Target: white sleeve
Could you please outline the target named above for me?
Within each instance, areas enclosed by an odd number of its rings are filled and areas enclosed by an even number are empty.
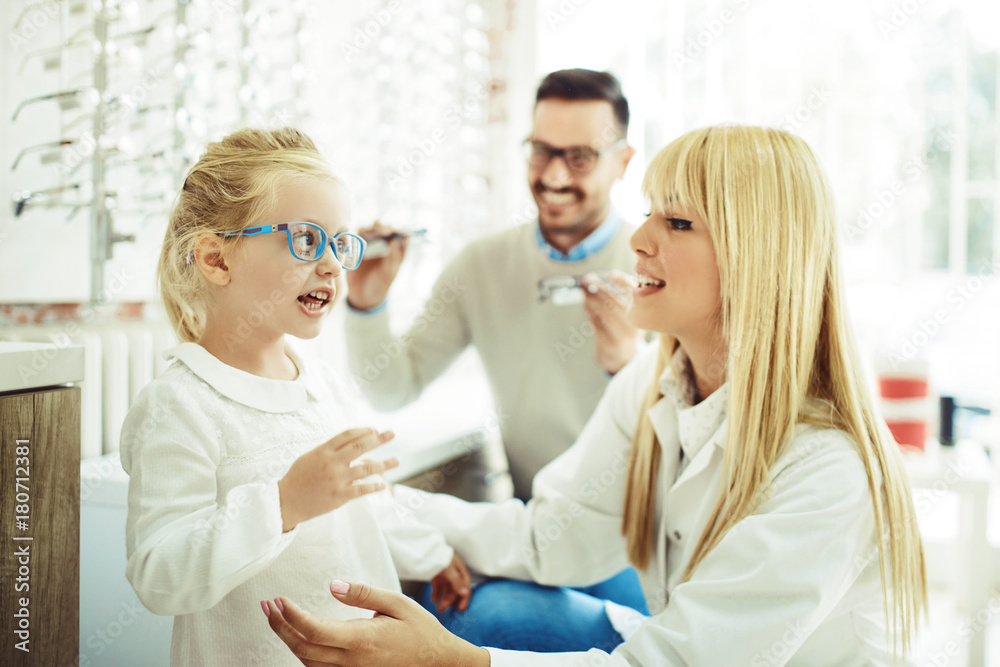
[[[874,514],[866,472],[855,449],[842,433],[823,431],[797,443],[804,456],[775,476],[770,497],[755,513],[734,526],[700,564],[690,580],[672,589],[667,607],[643,625],[615,651],[636,664],[679,665],[783,665],[831,613],[862,573],[874,577],[872,590],[880,590],[878,582]],[[725,641],[719,641],[720,628],[725,630]]]
[[[469,287],[464,268],[468,263],[465,250],[448,265],[437,280],[421,314],[415,319],[407,332],[397,337],[392,335],[388,311],[361,313],[349,309],[345,319],[345,334],[350,372],[371,404],[380,410],[387,411],[403,407],[417,398],[426,386],[435,380],[452,364],[471,342],[471,335],[462,304],[462,297]]]
[[[447,567],[451,562],[454,552],[445,540],[443,532],[416,519],[399,504],[396,496],[387,489],[369,496],[377,518],[401,580],[429,581]]]
[[[606,579],[627,566],[625,542],[621,533],[622,505],[631,439],[637,420],[641,395],[648,386],[655,369],[655,351],[638,355],[610,383],[603,398],[575,444],[539,472],[534,481],[533,497],[527,505],[515,499],[499,503],[467,503],[454,497],[397,486],[398,501],[419,520],[441,528],[449,545],[476,571],[485,575],[535,581],[547,585],[590,585]]]
[[[234,588],[268,566],[292,542],[296,529],[283,534],[277,480],[264,480],[235,487],[222,499],[217,499],[216,470],[220,452],[218,443],[211,438],[216,429],[205,413],[206,406],[198,405],[179,387],[156,381],[140,393],[124,421],[121,443],[122,465],[130,477],[126,531],[127,576],[142,603],[155,614],[180,615],[211,608]]]
[[[757,512],[735,526],[705,558],[690,580],[673,588],[666,609],[648,620],[609,656],[594,649],[588,653],[536,654],[490,649],[492,666],[649,665],[784,665],[838,604],[862,573],[872,579],[872,591],[879,592],[873,511],[865,473],[859,458],[842,436],[831,438],[828,431],[806,444],[809,453],[774,479],[772,496]]]

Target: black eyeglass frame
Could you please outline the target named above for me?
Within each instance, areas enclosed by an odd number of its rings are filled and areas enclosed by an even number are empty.
[[[575,174],[584,175],[593,171],[599,161],[605,154],[623,149],[628,145],[627,139],[623,138],[603,149],[599,150],[589,146],[571,146],[564,148],[555,148],[546,143],[528,137],[522,143],[528,164],[535,169],[543,169],[548,166],[552,159],[558,157],[563,158],[568,170]],[[539,151],[544,151],[544,161],[536,157]],[[583,160],[582,163],[573,164],[578,160]]]

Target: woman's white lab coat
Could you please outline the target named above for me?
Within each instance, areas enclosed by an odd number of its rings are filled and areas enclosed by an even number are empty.
[[[627,640],[610,655],[595,650],[585,654],[531,654],[491,649],[492,665],[696,665],[701,666],[850,665],[889,664],[872,506],[865,470],[853,445],[842,432],[801,427],[772,473],[772,492],[755,513],[738,524],[702,562],[689,581],[679,582],[717,499],[725,447],[727,385],[693,408],[677,401],[677,383],[668,369],[659,380],[664,396],[649,411],[662,451],[655,521],[656,548],[647,570],[639,575],[653,616],[631,632],[614,613],[608,614]],[[600,582],[628,566],[621,522],[628,453],[644,395],[653,380],[657,350],[652,345],[616,376],[575,445],[537,474],[532,502],[468,503],[400,487],[397,492],[416,518],[444,529],[448,541],[472,568],[486,575],[536,581],[543,584],[581,586]]]

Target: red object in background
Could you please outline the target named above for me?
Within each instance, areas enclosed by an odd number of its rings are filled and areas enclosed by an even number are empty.
[[[928,381],[926,375],[920,376],[909,375],[903,376],[882,375],[878,379],[879,391],[881,398],[881,411],[894,438],[901,447],[915,448],[924,450],[928,432]]]
[[[886,377],[884,376],[879,378],[879,384],[880,394],[882,398],[894,399],[915,398],[926,398],[928,395],[928,383],[927,378],[911,377]]]
[[[926,420],[918,421],[891,420],[887,419],[886,422],[893,437],[898,444],[903,447],[915,447],[920,450],[924,450],[927,437],[928,425]]]

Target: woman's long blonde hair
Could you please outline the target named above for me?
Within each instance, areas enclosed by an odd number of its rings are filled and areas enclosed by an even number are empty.
[[[686,581],[710,551],[768,495],[771,469],[801,422],[841,430],[853,440],[867,472],[875,519],[887,623],[894,650],[907,651],[921,610],[926,611],[926,581],[923,553],[908,481],[897,446],[873,408],[842,299],[838,267],[834,206],[823,172],[806,142],[787,132],[771,128],[724,126],[691,131],[672,142],[651,161],[642,186],[655,211],[663,211],[669,201],[694,209],[706,223],[714,245],[721,282],[722,330],[728,344],[728,357],[719,365],[729,385],[728,428],[720,496],[683,575]],[[657,380],[646,394],[644,410],[634,437],[625,495],[623,529],[631,562],[642,570],[648,566],[653,544],[657,473],[660,467],[660,448],[646,411],[661,397]],[[655,377],[660,377],[678,342],[664,334]]]
[[[207,282],[193,259],[194,246],[202,235],[239,230],[256,225],[275,203],[278,189],[284,185],[310,178],[337,180],[309,137],[297,129],[284,128],[274,130],[242,129],[207,145],[206,151],[188,173],[171,211],[157,270],[159,289],[169,321],[182,341],[197,342],[205,329]],[[240,236],[224,240],[227,245],[238,244]]]

